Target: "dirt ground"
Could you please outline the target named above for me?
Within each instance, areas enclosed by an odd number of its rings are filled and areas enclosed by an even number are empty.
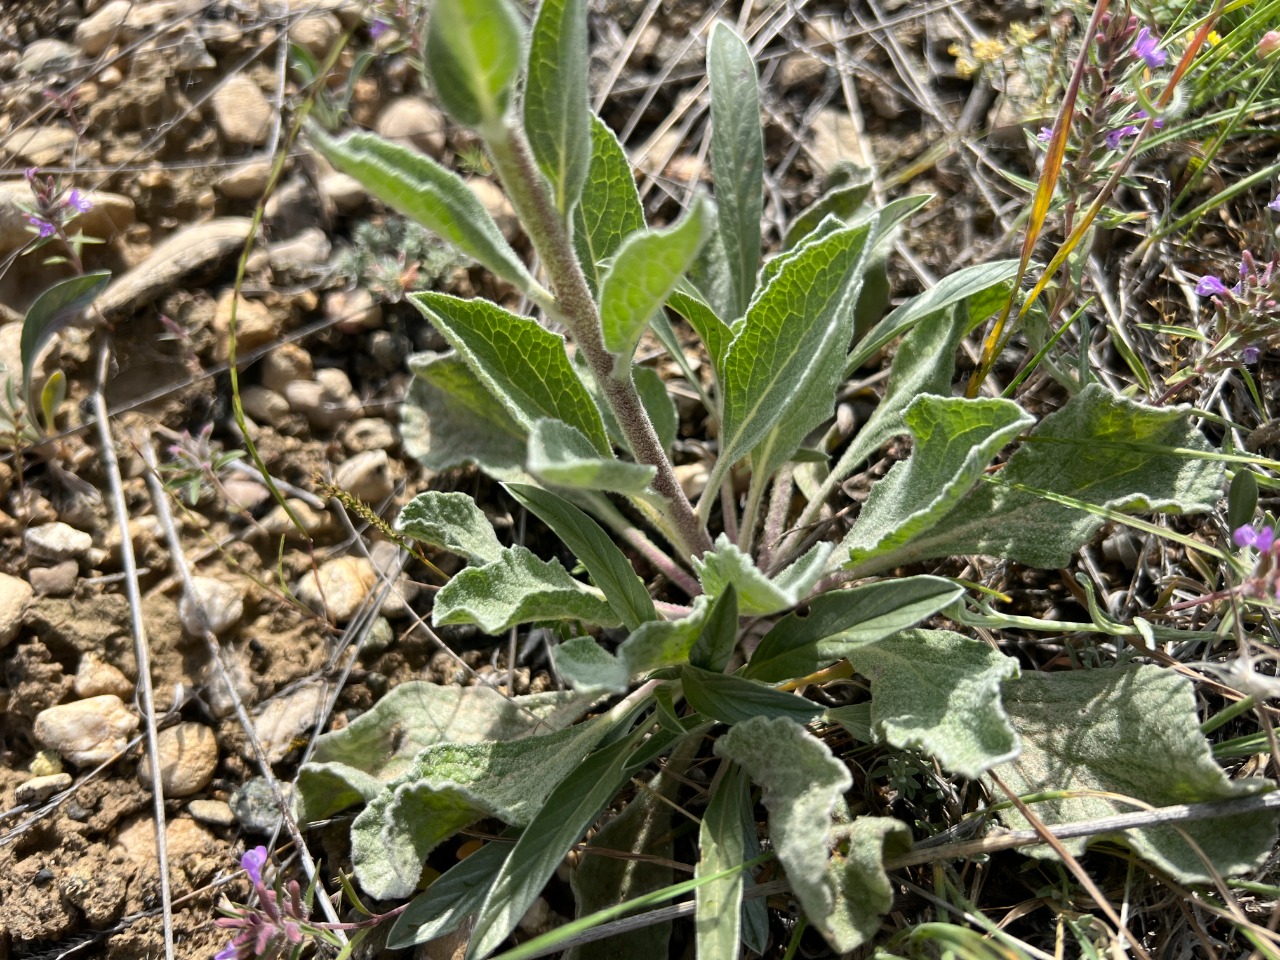
[[[8,0],[0,17],[0,362],[17,376],[21,318],[37,295],[72,267],[44,262],[57,247],[28,251],[29,167],[93,202],[75,225],[97,243],[83,247],[84,269],[112,271],[113,281],[94,325],[65,329],[32,372],[36,393],[60,370],[68,389],[53,422],[22,438],[0,418],[0,567],[18,612],[0,648],[0,956],[138,959],[163,955],[160,881],[140,716],[143,708],[124,557],[92,405],[104,343],[110,346],[104,390],[141,589],[155,716],[166,737],[166,832],[178,957],[211,957],[227,939],[211,922],[216,898],[248,894],[236,865],[242,850],[274,836],[274,819],[261,813],[267,775],[287,787],[315,732],[342,726],[403,680],[507,684],[506,646],[459,630],[439,649],[415,625],[429,610],[434,579],[412,564],[390,592],[377,591],[379,568],[396,577],[401,560],[368,521],[322,496],[320,480],[332,480],[385,519],[425,485],[480,493],[507,530],[516,520],[475,474],[427,475],[402,446],[400,415],[410,352],[444,345],[395,289],[416,266],[382,250],[400,277],[369,267],[369,236],[388,236],[386,212],[297,141],[285,152],[302,91],[280,45],[285,36],[320,58],[352,30],[330,90],[349,97],[347,124],[374,128],[450,163],[469,160],[473,146],[428,102],[409,55],[389,51],[348,84],[357,49],[379,49],[360,0]],[[748,12],[748,26],[761,46],[774,222],[810,201],[838,160],[902,169],[946,138],[1013,123],[1017,92],[957,76],[947,46],[1035,12],[1017,3],[939,6],[887,1],[880,6],[895,43],[861,28],[862,5],[812,4],[799,13],[771,4]],[[704,178],[706,115],[698,87],[709,15],[694,3],[593,2],[594,89],[612,88],[602,112],[634,156],[651,218],[668,219]],[[955,148],[876,192],[939,194],[909,231],[891,268],[895,297],[1002,248],[1020,202]],[[238,259],[258,207],[263,211],[237,303],[237,356],[249,437],[307,528],[300,536],[252,470],[201,471],[245,442],[232,413],[227,337]],[[150,454],[166,465],[174,536],[208,596],[220,654],[181,608],[184,583],[147,475]],[[75,704],[90,712],[97,740],[79,752],[55,729],[49,708]],[[433,249],[439,288],[496,293],[479,273]],[[542,689],[551,682],[536,648],[516,665],[515,692]],[[497,192],[481,183],[482,196],[518,245],[518,228]],[[314,843],[331,878],[343,854],[329,832]],[[691,451],[706,429],[690,408],[681,423],[681,440]],[[918,87],[904,88],[898,54],[918,68]],[[1012,135],[1001,145],[1018,164],[1022,143]]]

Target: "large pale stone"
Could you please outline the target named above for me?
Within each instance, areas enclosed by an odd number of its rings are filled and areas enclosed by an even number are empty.
[[[138,717],[128,710],[118,696],[102,695],[48,708],[37,714],[34,723],[34,735],[43,746],[56,752],[69,762],[79,767],[94,766],[109,760],[126,748],[130,736],[140,723]]]
[[[213,95],[212,104],[219,129],[227,142],[234,145],[263,146],[270,135],[274,113],[270,104],[258,86],[248,76],[238,75],[226,80]]]
[[[186,797],[197,793],[205,788],[212,779],[219,758],[216,737],[212,729],[199,723],[184,722],[160,731],[157,736],[157,752],[159,756],[161,783],[165,797]],[[149,759],[144,756],[139,763],[138,780],[149,789],[153,786]]]
[[[31,585],[24,580],[5,573],[0,573],[0,649],[8,645],[16,636],[33,592]]]

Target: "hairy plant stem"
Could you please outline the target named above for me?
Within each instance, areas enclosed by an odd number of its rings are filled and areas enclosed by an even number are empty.
[[[599,310],[591,294],[568,233],[533,160],[527,138],[518,126],[504,122],[481,131],[506,191],[543,264],[555,296],[555,302],[539,304],[562,320],[588,365],[636,460],[657,469],[651,485],[665,503],[674,544],[684,558],[699,556],[712,549],[711,540],[684,493],[636,389],[629,359],[616,357],[604,347]]]

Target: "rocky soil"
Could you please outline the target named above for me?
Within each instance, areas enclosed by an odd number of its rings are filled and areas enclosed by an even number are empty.
[[[428,477],[402,447],[400,419],[411,351],[445,346],[399,295],[423,278],[456,292],[505,296],[482,275],[428,244],[421,260],[396,261],[387,213],[290,135],[304,92],[281,52],[284,36],[320,60],[351,30],[328,89],[346,101],[349,120],[446,161],[474,163],[474,147],[424,97],[410,57],[368,34],[366,5],[350,0],[15,0],[0,10],[0,376],[15,388],[0,398],[0,934],[0,956],[154,958],[164,951],[151,782],[140,719],[151,708],[157,720],[177,956],[210,957],[226,940],[210,921],[217,897],[246,895],[236,871],[240,852],[277,834],[268,776],[286,787],[315,732],[343,725],[400,681],[508,683],[505,647],[459,632],[443,647],[419,627],[435,581],[381,537],[369,513],[385,518],[424,485],[486,493],[474,474]],[[886,164],[925,150],[932,135],[919,110],[874,67],[879,48],[863,50],[861,103],[841,84],[856,28],[815,10],[808,18],[758,16],[774,34],[763,62],[777,203],[794,210],[815,197],[822,177],[840,159]],[[652,215],[669,216],[702,178],[704,112],[696,108],[704,23],[689,4],[593,4],[596,85],[615,88],[605,116],[631,147]],[[67,226],[85,236],[84,268],[113,274],[88,324],[63,330],[22,385],[21,318],[41,290],[72,272],[56,243],[30,250],[31,166],[92,203]],[[1008,211],[947,200],[911,240],[922,278],[980,257]],[[153,686],[150,704],[141,692],[121,530],[115,520],[92,403],[105,344],[109,349],[102,387],[122,476]],[[902,42],[941,70],[937,83],[955,116],[986,118],[996,96],[945,75],[939,55],[965,28],[945,15],[917,21],[903,3],[885,3],[902,13]],[[953,157],[915,181],[911,192],[957,193],[966,171]],[[67,397],[39,427],[22,408],[61,372]],[[243,450],[247,433],[297,521],[296,525],[246,459],[225,464],[219,453]],[[498,189],[477,169],[472,186],[518,244],[518,227]],[[553,683],[534,653],[512,674],[517,693]],[[230,334],[233,311],[244,430],[231,414]],[[148,484],[150,456],[166,466],[167,511]],[[694,446],[705,428],[690,407],[681,437]],[[361,49],[384,51],[367,72],[352,74]],[[692,453],[681,469],[692,486],[706,473]],[[516,520],[495,499],[494,524],[513,530]],[[326,480],[346,491],[346,507],[327,496]],[[195,579],[186,586],[170,533]],[[250,236],[243,281],[236,291],[236,268]]]

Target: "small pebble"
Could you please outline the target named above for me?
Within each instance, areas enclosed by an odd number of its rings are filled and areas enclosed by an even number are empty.
[[[196,799],[189,802],[186,809],[195,820],[211,825],[226,827],[232,826],[235,822],[235,816],[230,804],[220,800]]]
[[[308,683],[288,693],[279,696],[268,702],[254,722],[254,731],[261,743],[268,760],[273,763],[280,761],[292,752],[295,740],[317,725],[325,701],[325,687],[318,683]]]
[[[345,462],[335,471],[334,478],[335,485],[363,501],[375,504],[380,503],[392,495],[395,485],[391,475],[389,457],[385,450],[379,449],[357,454]]]
[[[20,804],[35,805],[43,802],[52,796],[69,788],[73,782],[73,778],[68,774],[62,773],[34,777],[19,785],[15,791],[15,799]]]
[[[179,603],[179,616],[186,631],[192,636],[203,636],[204,624],[196,602],[202,607],[209,629],[217,636],[221,636],[238,624],[244,616],[244,589],[235,584],[209,577],[193,577],[194,598],[185,593]]]
[[[159,757],[162,790],[166,797],[184,797],[200,792],[211,781],[219,759],[216,737],[212,729],[199,723],[185,722],[161,730],[157,736],[157,750]],[[149,790],[152,785],[150,764],[145,754],[138,765],[138,780]]]
[[[374,299],[370,291],[361,286],[350,290],[337,290],[326,293],[323,301],[326,318],[344,333],[356,333],[378,329],[382,325],[383,319],[382,308]]]
[[[377,581],[377,575],[370,561],[363,557],[348,556],[326,561],[315,571],[308,572],[297,585],[295,592],[298,599],[313,610],[325,614],[335,623],[345,623],[354,616]]]
[[[360,209],[369,198],[361,182],[346,174],[336,172],[323,177],[319,184],[321,192],[330,199],[338,213],[351,214]]]
[[[331,515],[326,510],[317,510],[304,501],[294,498],[285,500],[302,529],[301,534],[286,510],[278,505],[267,512],[252,530],[260,530],[271,536],[287,536],[291,537],[312,536],[324,532],[332,525]]]
[[[36,594],[51,596],[66,596],[74,593],[79,576],[79,564],[74,560],[66,560],[48,567],[34,567],[28,570],[28,577]]]
[[[388,450],[395,447],[399,443],[394,426],[385,419],[374,417],[364,417],[352,421],[343,428],[341,438],[346,448],[353,453],[361,453],[374,450]]]
[[[255,200],[262,196],[268,182],[273,160],[269,157],[255,158],[233,167],[215,181],[216,188],[224,195],[232,199],[245,200]]]
[[[92,766],[108,761],[127,747],[129,738],[140,722],[138,717],[128,710],[118,696],[101,695],[48,708],[35,715],[34,736],[44,746],[55,751],[66,760],[79,767]]]
[[[431,156],[438,157],[445,147],[445,122],[442,113],[424,99],[406,95],[392,101],[384,107],[376,121],[375,130],[379,135],[401,145],[415,148]]]
[[[24,534],[24,544],[29,555],[36,559],[55,562],[84,556],[94,546],[91,535],[60,521],[27,528]]]
[[[253,419],[263,425],[278,425],[289,416],[289,404],[282,395],[264,386],[253,385],[241,389],[241,399],[244,410]]]
[[[310,381],[314,374],[313,362],[309,353],[302,347],[295,343],[283,343],[264,356],[259,365],[262,385],[268,389],[283,395],[288,384],[297,381]]]
[[[332,245],[326,233],[318,227],[307,227],[292,238],[273,244],[268,248],[269,262],[272,268],[279,271],[298,271],[324,264],[329,258],[332,252]]]
[[[224,81],[214,93],[211,99],[218,126],[227,142],[234,145],[264,145],[270,135],[273,113],[271,106],[256,83],[246,75],[238,74]]]
[[[281,821],[281,814],[270,785],[264,777],[254,777],[235,790],[230,799],[230,805],[240,826],[248,833],[266,835],[275,831]],[[292,784],[281,782],[279,786],[284,802],[289,804],[292,793]]]
[[[5,573],[0,573],[0,648],[7,646],[16,636],[33,593],[33,586],[26,581]]]
[[[134,693],[134,685],[122,671],[93,653],[85,653],[81,658],[73,683],[73,688],[77,695],[84,698],[110,694],[123,699],[132,697]]]

